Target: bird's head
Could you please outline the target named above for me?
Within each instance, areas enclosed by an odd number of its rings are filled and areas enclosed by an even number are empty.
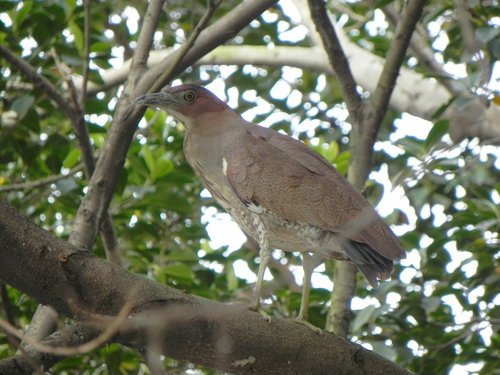
[[[188,84],[181,85],[172,87],[168,86],[164,87],[160,92],[154,93],[146,94],[135,99],[134,103],[161,109],[171,114],[186,125],[188,129],[201,123],[205,123],[211,119],[222,115],[226,112],[233,112],[229,106],[204,87]]]

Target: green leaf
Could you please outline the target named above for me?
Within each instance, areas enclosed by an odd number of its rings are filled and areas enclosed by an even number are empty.
[[[238,287],[238,280],[235,273],[234,267],[232,262],[225,264],[225,269],[227,284],[227,289],[231,291],[237,289]]]
[[[146,163],[147,167],[151,174],[153,174],[156,168],[156,161],[151,148],[147,145],[145,145],[142,149],[142,154]]]
[[[336,141],[332,141],[325,150],[323,154],[323,155],[326,159],[332,163],[334,162],[338,155],[339,151],[339,147],[337,142]]]
[[[394,348],[387,345],[383,342],[379,341],[368,341],[369,344],[372,345],[373,349],[374,352],[386,358],[391,361],[395,361],[397,357],[397,352]]]
[[[68,26],[75,39],[75,45],[81,55],[83,56],[84,50],[84,39],[82,31],[80,27],[73,21],[69,21]]]
[[[376,309],[377,308],[373,306],[369,306],[362,310],[361,310],[357,313],[355,318],[352,324],[352,328],[353,332],[354,333],[358,332],[364,325],[371,321],[374,316],[374,313]]]
[[[441,303],[441,299],[439,297],[431,296],[432,297],[424,298],[421,303],[422,308],[426,311],[427,315],[431,314],[432,313],[437,310]]]
[[[164,274],[175,278],[179,278],[183,279],[192,280],[196,277],[192,269],[188,266],[182,263],[173,263],[175,264],[170,264],[165,267],[163,267],[162,272]]]
[[[78,162],[80,157],[80,149],[78,148],[73,148],[67,155],[63,162],[63,167],[66,168],[71,168],[75,166]]]
[[[27,17],[31,10],[33,6],[34,2],[32,1],[24,1],[22,6],[15,14],[14,24],[16,32],[18,30],[19,30],[21,25]]]
[[[161,159],[158,159],[153,172],[153,180],[155,180],[168,174],[174,169],[174,165],[172,161],[164,158],[159,158]]]
[[[23,95],[16,99],[13,103],[11,107],[11,109],[18,113],[20,119],[24,118],[29,110],[33,104],[35,100],[33,96],[29,95]]]
[[[187,262],[191,262],[199,260],[198,259],[198,257],[190,251],[182,250],[172,250],[168,255],[168,259],[171,261]]]
[[[1,2],[0,0],[0,12],[5,12],[17,6],[17,4],[16,2],[11,0],[11,1],[2,0]]]
[[[345,176],[347,174],[349,166],[350,156],[350,152],[348,151],[344,151],[338,155],[334,162],[335,166],[339,173]]]
[[[483,27],[475,29],[476,38],[484,44],[486,44],[490,41],[496,39],[497,39],[500,34],[500,29],[497,27]]]

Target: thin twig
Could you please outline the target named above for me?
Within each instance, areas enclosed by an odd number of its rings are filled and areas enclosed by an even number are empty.
[[[177,53],[174,59],[170,63],[167,69],[163,72],[158,80],[153,84],[148,92],[155,92],[157,91],[172,79],[174,71],[190,49],[191,49],[200,34],[205,28],[216,9],[222,0],[208,0],[206,10],[199,22],[198,22],[186,41]]]
[[[14,315],[12,310],[12,306],[7,290],[7,285],[0,281],[0,302],[4,309],[5,314],[7,321],[10,325],[15,326],[15,322]],[[8,340],[13,346],[18,347],[19,343],[18,339],[12,335],[7,335]]]
[[[308,0],[311,16],[321,37],[326,53],[340,83],[347,108],[351,116],[357,121],[361,120],[362,100],[357,90],[357,86],[349,66],[348,60],[344,52],[339,39],[327,13],[324,1]]]
[[[19,332],[16,328],[6,321],[0,318],[0,327],[9,334],[18,338],[27,343],[38,352],[47,353],[58,356],[69,356],[87,353],[101,346],[107,342],[118,332],[120,328],[127,319],[133,307],[135,301],[133,297],[128,299],[118,314],[110,320],[106,318],[94,316],[92,324],[96,324],[106,326],[106,328],[99,336],[92,340],[78,346],[72,347],[56,347],[45,344]]]
[[[137,81],[142,75],[147,66],[147,62],[156,30],[158,25],[159,19],[162,12],[162,8],[165,0],[152,0],[149,4],[145,14],[135,50],[133,56],[130,69],[130,77],[127,83],[131,88],[135,88]],[[132,93],[135,90],[131,90]]]
[[[51,48],[51,53],[54,59],[57,68],[66,83],[71,98],[74,115],[71,119],[72,126],[80,149],[85,168],[85,172],[88,179],[90,179],[95,167],[95,163],[93,155],[93,149],[84,117],[84,111],[81,105],[77,89],[72,79],[72,75],[67,72],[65,72],[66,68],[61,62],[55,49]]]
[[[429,69],[444,87],[453,95],[457,94],[457,90],[453,86],[452,81],[453,77],[447,72],[439,62],[435,59],[433,51],[428,46],[428,41],[420,33],[416,32],[412,36],[410,42],[410,47],[420,63]],[[386,17],[393,26],[397,25],[399,17],[398,11],[396,9],[393,4],[389,4],[384,7],[383,11]]]
[[[462,331],[460,334],[443,343],[432,346],[427,349],[431,350],[441,350],[446,348],[459,342],[464,339],[471,334],[478,334],[485,329],[490,328],[491,324],[495,324],[495,320],[496,320],[498,324],[498,319],[489,319],[485,318],[479,318],[473,319],[468,322],[455,324],[454,326],[463,325]],[[482,322],[487,322],[490,324],[480,327],[478,324]],[[435,324],[435,322],[432,323]]]
[[[69,178],[73,175],[83,170],[83,164],[78,164],[78,165],[69,170],[67,174],[63,174],[52,176],[47,177],[36,180],[19,183],[16,183],[8,185],[0,186],[0,192],[7,192],[23,190],[30,190],[34,189],[50,184],[54,183],[61,180]]]
[[[83,73],[83,79],[82,83],[80,100],[79,105],[80,109],[84,112],[85,110],[87,95],[87,87],[89,76],[90,47],[90,22],[91,24],[90,0],[84,0],[84,10],[85,14],[84,19],[84,40]]]
[[[20,58],[7,48],[1,45],[0,46],[0,56],[2,56],[15,67],[19,70],[37,87],[48,95],[51,99],[55,101],[61,110],[71,119],[75,116],[74,109],[58,91],[56,87],[47,79],[36,71],[36,69],[27,62]]]

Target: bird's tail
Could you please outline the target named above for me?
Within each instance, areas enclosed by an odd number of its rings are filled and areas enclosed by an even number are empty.
[[[356,265],[365,276],[371,285],[374,287],[378,286],[378,279],[386,279],[390,277],[393,269],[393,261],[383,256],[366,244],[348,239],[345,239],[343,248],[350,261]]]

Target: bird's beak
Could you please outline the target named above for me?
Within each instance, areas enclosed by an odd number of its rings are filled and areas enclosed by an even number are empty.
[[[160,91],[156,93],[149,93],[138,97],[134,100],[134,104],[141,104],[147,106],[151,106],[153,107],[163,105],[163,106],[168,105],[174,103],[173,97],[169,93]]]

